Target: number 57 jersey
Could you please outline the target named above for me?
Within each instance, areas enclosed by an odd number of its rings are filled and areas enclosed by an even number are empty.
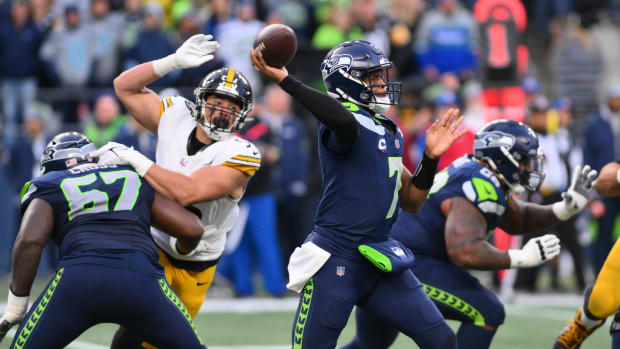
[[[162,114],[158,128],[158,142],[156,156],[156,164],[166,169],[188,176],[206,166],[227,166],[238,170],[248,176],[252,176],[260,167],[261,156],[257,148],[251,143],[234,135],[226,139],[211,143],[190,156],[187,151],[187,143],[198,125],[192,115],[194,105],[184,97],[169,97],[162,101]],[[227,195],[218,199],[191,204],[200,214],[200,219],[204,228],[203,236],[197,248],[188,255],[179,255],[173,247],[176,240],[154,228],[151,230],[153,238],[157,245],[169,255],[178,260],[199,262],[212,261],[218,259],[224,250],[226,239],[226,233],[233,227],[238,215],[238,203],[241,198],[235,198]]]
[[[61,265],[66,266],[73,262],[89,260],[94,263],[118,266],[122,268],[132,268],[127,262],[117,261],[113,258],[106,258],[106,251],[139,251],[145,253],[153,265],[157,265],[158,252],[149,235],[151,216],[151,208],[154,198],[154,189],[129,166],[107,166],[83,165],[68,170],[50,172],[25,184],[22,190],[21,213],[25,212],[29,204],[35,199],[42,199],[53,207],[54,225],[51,238],[60,248]]]

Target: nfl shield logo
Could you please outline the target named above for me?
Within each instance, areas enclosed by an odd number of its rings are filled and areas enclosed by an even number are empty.
[[[400,147],[400,143],[399,139],[395,139],[395,146],[398,150]]]
[[[180,161],[181,166],[185,166],[187,165],[188,159],[185,157],[183,157]]]
[[[344,276],[345,272],[345,266],[337,266],[337,268],[336,272],[337,276],[341,277]]]

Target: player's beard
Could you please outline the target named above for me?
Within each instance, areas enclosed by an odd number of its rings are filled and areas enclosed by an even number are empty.
[[[387,95],[380,97],[375,95],[375,102],[373,102],[369,103],[369,109],[370,109],[374,112],[380,114],[382,114],[388,111],[391,105],[391,101]]]

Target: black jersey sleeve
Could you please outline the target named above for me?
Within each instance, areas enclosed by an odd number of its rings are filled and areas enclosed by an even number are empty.
[[[281,88],[288,93],[306,108],[322,123],[341,141],[345,143],[352,144],[357,140],[358,134],[358,124],[355,118],[340,102],[326,94],[312,88],[290,75],[288,75],[280,84]]]

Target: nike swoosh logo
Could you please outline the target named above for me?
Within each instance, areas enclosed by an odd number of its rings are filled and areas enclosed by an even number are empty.
[[[203,283],[197,282],[197,286],[202,286],[207,284],[210,282],[205,282]]]

